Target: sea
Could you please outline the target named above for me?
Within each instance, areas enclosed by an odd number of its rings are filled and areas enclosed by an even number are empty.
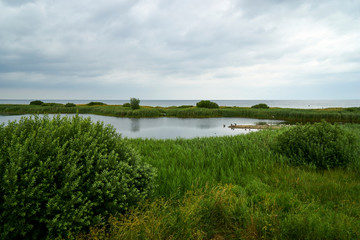
[[[335,108],[340,107],[344,108],[353,107],[360,107],[360,99],[353,100],[210,100],[216,103],[220,106],[227,106],[231,107],[235,106],[240,107],[250,107],[260,103],[264,103],[271,107],[289,108],[310,109]],[[121,105],[130,101],[128,100],[106,100],[102,99],[96,100],[78,100],[40,99],[0,99],[0,104],[28,104],[34,100],[40,100],[47,103],[52,102],[65,104],[70,102],[77,104],[86,104],[90,102],[101,102],[105,103],[109,105]],[[165,107],[175,106],[190,105],[195,106],[200,100],[140,100],[140,106]]]

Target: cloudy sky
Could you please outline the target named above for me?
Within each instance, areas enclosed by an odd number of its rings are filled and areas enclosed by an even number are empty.
[[[360,0],[355,0],[207,0],[103,0],[99,1],[81,0],[0,0],[0,99],[128,99],[132,97],[145,99],[360,99]]]

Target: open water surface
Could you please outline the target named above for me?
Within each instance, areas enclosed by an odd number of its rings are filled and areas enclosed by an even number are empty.
[[[232,135],[243,134],[257,130],[233,129],[227,127],[231,124],[246,125],[252,125],[260,123],[277,124],[283,122],[278,120],[271,120],[243,118],[165,118],[167,117],[159,118],[123,118],[84,114],[79,115],[85,117],[90,117],[94,122],[101,121],[105,124],[110,124],[114,126],[117,132],[121,133],[123,137],[134,138],[144,138],[165,139],[188,138],[203,137]],[[7,124],[10,121],[19,120],[24,116],[28,117],[32,115],[18,115],[8,116],[0,115],[0,124],[3,123]],[[50,118],[54,116],[53,114],[49,114]],[[73,114],[69,114],[69,116],[73,116]],[[65,113],[60,115],[65,116]]]

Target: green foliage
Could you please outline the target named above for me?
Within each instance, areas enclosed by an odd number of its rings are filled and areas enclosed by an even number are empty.
[[[158,117],[167,116],[171,117],[192,118],[215,117],[239,117],[263,119],[276,119],[291,122],[315,122],[320,121],[323,119],[330,122],[341,122],[360,123],[360,111],[355,109],[349,110],[347,108],[341,109],[291,109],[281,108],[259,109],[240,107],[223,107],[214,109],[190,107],[156,107],[158,115],[154,115],[155,112],[149,115],[147,111],[143,111],[144,115],[140,115],[140,113],[132,114],[132,109],[121,106],[96,105],[90,106],[79,105],[75,108],[56,106],[56,108],[52,107],[47,107],[36,105],[4,104],[0,104],[0,113],[6,114],[59,113],[74,113],[95,114],[111,116],[132,117]]]
[[[31,105],[41,105],[45,102],[43,102],[39,100],[33,100],[35,101],[31,101],[30,104]]]
[[[212,102],[208,100],[203,100],[199,102],[195,105],[199,108],[219,108],[218,104],[214,102]]]
[[[260,109],[268,109],[269,107],[267,104],[261,103],[259,104],[258,104],[251,106],[251,108]]]
[[[131,104],[129,103],[125,103],[121,106],[126,107],[131,107]]]
[[[269,190],[271,187],[258,179],[250,179],[243,186],[230,184],[204,188],[188,191],[183,198],[177,201],[159,198],[152,202],[147,203],[117,218],[109,218],[107,228],[93,228],[89,234],[79,236],[78,239],[125,239],[129,240],[146,239],[259,239],[360,239],[360,222],[356,217],[314,202],[303,201],[296,193],[289,191],[279,191],[275,189]]]
[[[279,152],[284,154],[289,157],[291,162],[297,165],[306,164],[312,165],[318,168],[323,169],[338,167],[344,167],[358,159],[359,148],[357,136],[350,131],[336,124],[333,125],[324,121],[322,122],[313,124],[299,125],[288,129],[278,136],[277,141],[277,148]]]
[[[86,105],[91,106],[93,106],[97,105],[101,106],[102,105],[107,105],[105,103],[101,102],[91,102]]]
[[[132,110],[140,109],[140,100],[136,98],[130,98],[130,105]]]
[[[78,116],[71,118],[62,118],[58,115],[52,119],[46,116],[42,118],[36,116],[29,118],[23,118],[18,122],[9,122],[7,126],[0,125],[0,239],[43,239],[68,238],[70,233],[76,233],[86,229],[91,225],[96,225],[101,223],[111,215],[122,213],[137,202],[150,195],[154,186],[154,169],[141,161],[139,157],[134,151],[115,131],[112,126],[104,126],[102,122],[92,123],[89,117],[85,119]]]
[[[42,106],[56,107],[60,107],[64,106],[64,104],[56,103],[43,103]]]
[[[272,150],[271,146],[279,133],[285,130],[267,130],[239,136],[227,137],[163,140],[143,139],[129,139],[130,143],[138,147],[147,162],[158,168],[159,186],[156,192],[157,198],[147,205],[128,213],[120,218],[109,220],[110,232],[103,229],[93,229],[93,239],[102,234],[109,233],[103,239],[248,239],[360,239],[360,190],[359,165],[353,165],[346,169],[339,168],[322,171],[315,171],[311,168],[293,166],[288,164],[288,158]],[[360,134],[359,125],[350,125],[344,126],[356,134]]]
[[[180,106],[176,107],[178,108],[191,108],[195,106],[192,105],[182,105]]]
[[[72,103],[67,103],[66,102],[65,107],[76,107],[76,104]]]

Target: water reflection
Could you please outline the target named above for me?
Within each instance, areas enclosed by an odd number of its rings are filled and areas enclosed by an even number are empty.
[[[240,129],[234,129],[227,127],[232,124],[245,125],[253,125],[261,122],[261,124],[276,124],[282,122],[277,120],[265,120],[242,118],[207,118],[195,119],[167,118],[166,117],[160,118],[121,118],[95,115],[81,114],[81,116],[90,117],[94,122],[101,121],[105,124],[111,124],[122,136],[132,138],[147,138],[164,139],[187,138],[202,137],[219,136],[243,134],[248,133],[250,130]],[[19,120],[21,116],[0,116],[0,123],[6,123],[10,120]],[[51,117],[55,115],[48,115]],[[73,114],[69,114],[71,117]]]
[[[131,119],[131,130],[132,132],[136,132],[140,131],[140,119],[136,118],[132,118],[134,119]]]

